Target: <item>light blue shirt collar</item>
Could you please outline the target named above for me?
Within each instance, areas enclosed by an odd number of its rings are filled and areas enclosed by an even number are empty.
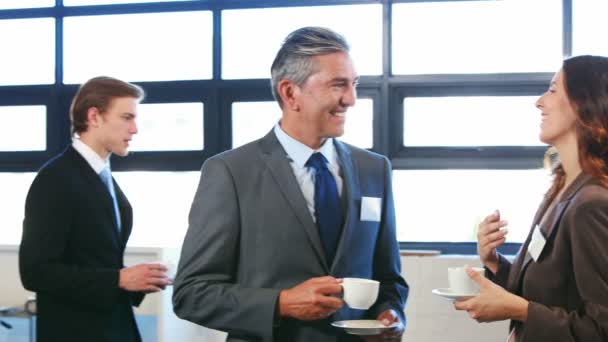
[[[291,137],[281,129],[279,121],[274,128],[274,132],[277,138],[291,160],[300,168],[304,168],[306,163],[312,154],[319,151],[328,161],[332,165],[336,165],[337,161],[335,157],[335,148],[333,142],[333,138],[328,138],[320,148],[318,151],[311,148],[297,140]]]

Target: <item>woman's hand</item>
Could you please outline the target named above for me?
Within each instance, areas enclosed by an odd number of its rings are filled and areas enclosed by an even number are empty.
[[[506,241],[506,234],[508,233],[508,229],[501,229],[509,223],[505,220],[500,221],[500,214],[498,210],[496,210],[488,216],[479,224],[477,236],[478,240],[477,247],[478,254],[483,265],[490,269],[493,273],[497,272],[499,260],[495,249]]]
[[[505,290],[501,287],[495,284],[470,268],[467,268],[467,272],[470,278],[474,280],[480,287],[480,292],[478,296],[465,301],[455,302],[454,306],[456,310],[466,310],[470,317],[480,322],[490,322],[508,319],[518,320],[523,322],[527,320],[528,301]]]

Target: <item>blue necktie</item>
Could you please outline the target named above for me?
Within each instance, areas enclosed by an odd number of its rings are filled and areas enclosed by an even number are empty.
[[[115,215],[118,230],[120,233],[121,227],[121,223],[120,214],[117,202],[111,174],[109,167],[106,167],[101,171],[100,176],[103,182],[106,186],[112,198]]]
[[[326,159],[320,152],[315,152],[309,159],[306,164],[307,167],[312,167],[315,171],[314,177],[315,179],[315,193],[314,197],[315,215],[316,221],[326,257],[329,265],[333,263],[334,258],[340,236],[343,217],[342,210],[335,180],[328,168]]]

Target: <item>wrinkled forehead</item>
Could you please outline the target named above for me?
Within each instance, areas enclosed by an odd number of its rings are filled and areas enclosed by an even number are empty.
[[[313,72],[311,76],[315,74],[322,74],[327,78],[335,78],[348,79],[352,81],[358,80],[359,78],[354,62],[348,53],[344,52],[329,53],[331,54],[318,55],[313,57]]]

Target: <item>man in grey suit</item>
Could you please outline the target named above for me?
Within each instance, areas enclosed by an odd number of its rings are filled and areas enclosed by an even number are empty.
[[[203,164],[200,182],[189,214],[189,228],[184,242],[173,294],[174,310],[179,317],[207,327],[228,332],[228,341],[341,341],[360,340],[330,325],[334,320],[377,319],[395,328],[385,330],[382,335],[368,338],[400,341],[405,326],[404,307],[408,292],[407,284],[400,274],[400,258],[396,238],[390,162],[384,157],[333,139],[343,134],[347,108],[355,105],[358,76],[349,55],[349,48],[343,37],[325,28],[307,27],[292,32],[285,40],[272,65],[272,91],[283,112],[281,120],[265,137],[241,147],[210,158]],[[343,305],[341,279],[346,277],[375,279],[380,282],[379,298],[369,310],[356,310]]]

